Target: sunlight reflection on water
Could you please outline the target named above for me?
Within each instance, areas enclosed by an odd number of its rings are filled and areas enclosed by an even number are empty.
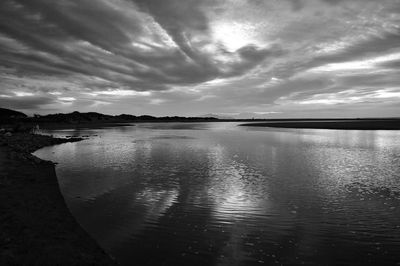
[[[212,265],[293,264],[305,263],[320,264],[356,264],[361,263],[394,264],[399,262],[400,232],[400,133],[395,131],[358,131],[282,129],[239,127],[234,123],[154,123],[129,127],[72,131],[51,131],[56,135],[96,135],[85,141],[44,148],[34,153],[39,157],[58,162],[57,173],[62,192],[74,216],[91,235],[123,264],[140,263],[144,265]]]

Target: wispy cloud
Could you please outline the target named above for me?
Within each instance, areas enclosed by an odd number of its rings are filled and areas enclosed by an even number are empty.
[[[53,1],[49,0],[1,0],[0,5],[0,105],[32,112],[42,112],[82,110],[99,110],[110,113],[145,113],[157,115],[198,115],[206,113],[242,113],[263,114],[270,117],[303,115],[308,116],[317,115],[315,110],[319,108],[321,115],[346,116],[363,112],[366,116],[396,114],[400,109],[392,106],[400,102],[398,95],[400,67],[400,2],[396,0],[306,0],[263,1],[243,0],[238,1],[196,0],[112,0]]]

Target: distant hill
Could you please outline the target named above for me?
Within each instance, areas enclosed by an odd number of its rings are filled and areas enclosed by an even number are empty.
[[[63,123],[74,124],[107,123],[114,123],[137,122],[166,122],[177,121],[181,122],[202,121],[214,121],[218,119],[211,117],[184,117],[174,116],[156,117],[148,115],[135,116],[127,114],[114,115],[107,115],[99,113],[93,112],[82,113],[77,111],[70,113],[61,113],[45,115],[35,115],[35,117],[27,119],[31,122],[36,123]]]
[[[27,115],[23,113],[9,109],[4,108],[0,108],[0,122],[6,122],[10,120],[14,120],[24,118],[28,117],[27,116]]]
[[[0,108],[0,119],[9,119],[22,118],[26,118],[27,116],[27,115],[21,112],[9,109],[4,108]]]
[[[20,128],[19,124],[25,120],[27,119],[27,115],[21,112],[9,109],[4,108],[0,108],[0,126],[2,129],[5,128],[15,128],[12,130],[16,130]]]
[[[216,114],[208,113],[210,114],[205,114],[200,116],[200,117],[205,118],[210,118],[226,120],[230,120],[234,119],[233,117],[229,116],[224,116]]]
[[[41,116],[37,115],[33,118],[39,122],[48,122],[69,123],[81,123],[94,122],[105,121],[113,119],[114,117],[109,115],[105,115],[100,113],[92,112],[85,113],[81,113],[77,111],[75,111],[71,113],[61,113],[45,115]]]

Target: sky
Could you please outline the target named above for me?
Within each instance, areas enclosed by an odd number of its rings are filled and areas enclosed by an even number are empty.
[[[346,117],[400,117],[400,0],[157,0],[0,0],[0,106],[17,110],[30,114],[42,114],[77,111],[86,112],[90,111],[112,114],[199,116],[209,114],[235,118]]]

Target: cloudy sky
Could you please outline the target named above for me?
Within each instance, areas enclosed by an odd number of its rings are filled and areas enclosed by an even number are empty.
[[[95,111],[111,114],[190,115],[217,114],[234,117],[347,117],[400,116],[400,0],[178,0],[0,0],[0,106],[20,110],[29,114],[80,111]]]

